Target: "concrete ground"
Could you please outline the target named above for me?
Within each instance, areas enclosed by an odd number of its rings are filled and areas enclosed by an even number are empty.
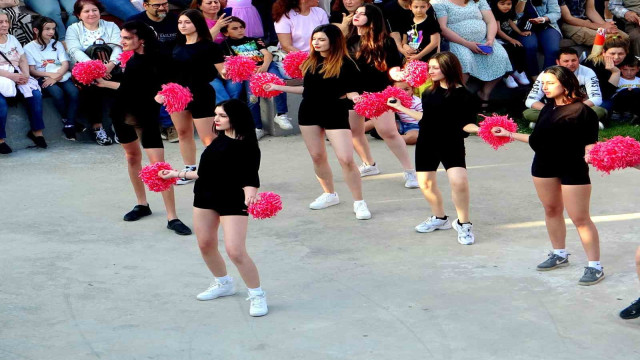
[[[212,279],[200,257],[195,236],[180,237],[167,230],[161,196],[148,195],[154,215],[131,224],[121,218],[135,204],[121,147],[53,142],[49,150],[22,150],[0,158],[0,240],[0,359],[74,360],[79,359],[318,359],[640,359],[640,320],[622,321],[617,313],[640,295],[640,285],[635,277],[634,252],[640,241],[640,172],[631,169],[604,177],[592,171],[593,186],[592,211],[602,238],[602,261],[608,278],[594,287],[576,285],[587,262],[574,227],[568,226],[568,246],[572,266],[543,274],[534,269],[550,247],[543,221],[543,213],[529,174],[532,152],[525,144],[512,144],[496,152],[473,136],[467,142],[472,217],[477,244],[470,246],[458,245],[454,230],[419,235],[413,228],[430,214],[419,190],[404,189],[399,164],[381,141],[371,139],[372,150],[384,174],[364,179],[365,197],[374,216],[370,221],[356,221],[351,210],[351,200],[335,158],[331,157],[342,204],[322,211],[311,211],[307,205],[321,192],[300,136],[262,139],[262,191],[274,191],[282,195],[285,209],[274,219],[250,222],[248,248],[259,268],[270,306],[268,317],[250,318],[244,284],[232,264],[228,267],[240,290],[236,296],[205,302],[196,301],[195,295],[206,288]],[[192,185],[177,188],[180,219],[191,226]],[[448,214],[456,218],[444,172],[438,174]],[[170,164],[181,166],[178,145],[165,143]]]

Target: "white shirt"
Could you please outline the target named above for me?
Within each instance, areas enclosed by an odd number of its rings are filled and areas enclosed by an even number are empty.
[[[309,14],[305,16],[298,13],[291,9],[287,14],[283,15],[281,19],[274,24],[276,33],[286,33],[291,34],[293,47],[303,51],[310,51],[310,39],[313,31],[317,26],[329,23],[327,13],[319,7],[312,7]]]
[[[596,106],[600,106],[602,103],[602,96],[597,76],[593,70],[585,66],[579,65],[578,69],[574,73],[578,80],[579,84],[586,93],[589,100]],[[526,108],[531,108],[534,103],[540,101],[544,98],[544,94],[542,90],[541,76],[543,72],[537,78],[533,85],[531,90],[525,102]]]
[[[636,77],[632,80],[628,80],[621,77],[618,84],[618,88],[617,92],[624,91],[622,90],[640,89],[640,77]]]
[[[42,45],[38,44],[35,40],[25,45],[24,49],[29,66],[34,66],[37,71],[44,72],[52,72],[51,70],[47,70],[47,66],[51,69],[51,64],[55,65],[59,68],[64,61],[69,61],[69,58],[61,42],[57,42],[55,51],[53,47],[54,40],[52,38],[43,51],[42,49]]]
[[[7,34],[7,40],[4,44],[0,44],[0,51],[10,60],[13,67],[18,68],[21,55],[25,53],[22,47],[19,42],[13,35]],[[6,70],[11,67],[4,57],[0,56],[0,69]],[[12,71],[12,69],[8,71]]]

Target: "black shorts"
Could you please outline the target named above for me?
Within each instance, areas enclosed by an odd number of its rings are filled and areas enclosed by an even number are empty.
[[[586,185],[591,184],[589,174],[589,168],[586,162],[582,158],[569,161],[549,161],[535,156],[531,168],[531,173],[533,177],[544,178],[559,178],[562,185]]]
[[[303,100],[300,106],[298,116],[298,122],[299,126],[318,126],[326,130],[350,129],[348,110],[343,102],[333,104],[313,105]]]
[[[466,154],[464,144],[464,140],[461,139],[457,144],[441,144],[435,143],[432,139],[428,140],[423,139],[422,142],[418,136],[415,151],[415,164],[417,172],[425,172],[436,171],[440,163],[444,166],[445,170],[455,167],[459,167],[466,168],[466,162],[465,158]]]
[[[225,190],[225,192],[211,193],[198,193],[194,194],[194,199],[193,206],[197,208],[214,210],[221,216],[248,216],[247,207],[245,204],[245,200],[244,191],[241,189],[235,189],[233,190]]]
[[[127,144],[133,142],[138,139],[138,132],[140,135],[140,139],[143,149],[163,148],[163,144],[160,129],[160,123],[156,120],[149,119],[142,121],[138,121],[130,115],[128,116],[114,116],[113,121],[114,129],[120,143],[123,144]]]
[[[190,111],[193,118],[196,119],[214,117],[215,115],[216,96],[215,91],[209,84],[208,87],[204,87],[200,89],[193,91],[193,99],[187,106],[186,110]]]

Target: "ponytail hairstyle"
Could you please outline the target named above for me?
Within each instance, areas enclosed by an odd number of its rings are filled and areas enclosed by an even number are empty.
[[[314,35],[321,32],[325,34],[329,41],[330,48],[327,57],[323,59],[319,52],[315,51],[314,46],[310,44],[310,52],[308,57],[301,66],[302,73],[305,74],[308,72],[314,75],[318,70],[318,66],[321,62],[323,66],[319,69],[319,73],[322,74],[324,79],[334,77],[338,77],[345,57],[351,61],[348,55],[345,39],[341,31],[336,25],[331,24],[319,25],[314,29],[310,41],[311,43]]]
[[[258,145],[258,140],[255,131],[255,124],[250,110],[246,103],[238,99],[231,99],[220,102],[215,107],[221,107],[229,118],[230,128],[234,130],[236,139],[252,142]],[[214,123],[214,132],[217,134],[224,133],[224,131],[220,131],[216,129]]]
[[[459,86],[463,86],[464,84],[461,64],[459,60],[452,52],[447,51],[434,54],[430,59],[437,62],[444,77],[444,81],[447,87],[447,93]],[[430,90],[435,91],[440,85],[441,81],[433,81]]]
[[[32,26],[34,30],[37,29],[37,34],[35,38],[36,42],[41,46],[41,50],[44,51],[48,45],[45,41],[42,36],[43,30],[46,24],[52,24],[56,25],[55,21],[48,17],[42,16],[33,21]],[[56,45],[58,42],[58,34],[57,27],[52,39],[54,40],[52,44],[52,50],[57,51]]]
[[[148,25],[141,21],[137,20],[124,23],[121,29],[126,31],[137,36],[139,40],[144,40],[144,54],[155,54],[159,51],[160,45],[155,30]]]
[[[565,90],[564,100],[568,103],[582,102],[586,97],[580,86],[577,78],[573,72],[567,68],[560,66],[556,65],[548,68],[542,72],[547,73],[554,75],[558,80],[562,86]]]
[[[387,71],[388,67],[386,63],[386,54],[384,50],[384,42],[389,37],[382,12],[377,6],[370,4],[365,4],[364,7],[367,19],[367,24],[359,28],[361,32],[360,39],[359,48],[355,56],[358,58],[363,57],[369,63],[373,63],[378,71]],[[353,31],[357,31],[355,25]]]
[[[604,53],[608,50],[612,48],[620,48],[624,49],[627,55],[629,54],[630,43],[629,38],[625,38],[617,34],[610,34],[606,36],[604,44],[600,52],[592,53],[588,56],[587,60],[589,60],[596,65],[604,63]]]

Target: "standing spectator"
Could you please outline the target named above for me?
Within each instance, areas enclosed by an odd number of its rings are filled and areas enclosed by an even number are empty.
[[[619,18],[624,25],[624,31],[630,36],[631,53],[636,56],[640,56],[640,2],[637,0],[610,0],[609,5],[609,9],[614,16]]]
[[[246,25],[246,36],[250,37],[259,38],[264,37],[264,33],[261,18],[256,8],[252,4],[252,0],[228,0],[227,5],[232,11],[231,15],[242,19]]]
[[[515,7],[516,14],[519,19],[519,26],[532,33],[527,36],[520,36],[518,40],[520,41],[525,49],[526,55],[527,69],[526,73],[531,77],[540,72],[537,56],[538,50],[541,47],[544,55],[544,63],[543,68],[547,68],[554,65],[560,45],[560,41],[562,37],[559,27],[557,23],[561,16],[559,5],[557,0],[528,0],[524,1],[519,1]]]
[[[371,3],[371,0],[336,0],[333,4],[332,8],[330,13],[329,22],[339,27],[345,36],[351,32],[352,26],[352,21],[355,11],[366,3]]]
[[[93,59],[84,52],[93,45],[107,44],[112,51],[106,64],[107,69],[106,80],[118,81],[121,74],[118,57],[122,52],[120,45],[120,30],[115,23],[101,20],[101,12],[105,10],[100,0],[77,0],[74,6],[74,15],[78,17],[80,21],[68,27],[66,37],[67,48],[72,61],[76,63],[88,61]],[[91,125],[96,142],[100,145],[109,145],[113,142],[102,126],[103,108],[103,101],[105,97],[113,97],[115,92],[110,89],[105,89],[94,86],[83,86],[80,92],[81,102],[85,108],[85,112]]]
[[[618,29],[614,22],[606,22],[599,13],[595,10],[594,0],[559,0],[562,21],[561,28],[564,37],[572,40],[576,43],[592,46],[594,42],[598,28],[602,28],[606,29],[607,34],[619,34],[626,37],[627,35]]]
[[[327,13],[318,7],[318,0],[277,0],[273,7],[273,19],[275,23],[275,28],[279,42],[278,47],[286,53],[299,50],[306,51],[310,50],[309,40],[313,31],[317,26],[329,23]]]
[[[411,54],[404,52],[402,44],[402,35],[409,31],[413,22],[413,14],[410,8],[411,0],[392,0],[383,5],[382,9],[390,36],[395,42],[399,52],[406,56]]]
[[[8,15],[10,22],[9,34],[10,34],[17,38],[21,45],[27,44],[29,42],[33,39],[33,33],[31,27],[31,15],[28,13],[22,13],[19,6],[21,2],[18,0],[0,0],[0,8]]]
[[[42,16],[52,18],[56,24],[56,29],[60,39],[65,39],[66,33],[66,27],[78,21],[77,17],[73,13],[73,7],[76,0],[25,0],[25,5]],[[67,19],[66,23],[62,21],[61,7],[67,12]],[[15,1],[13,0],[3,0],[6,1]]]

